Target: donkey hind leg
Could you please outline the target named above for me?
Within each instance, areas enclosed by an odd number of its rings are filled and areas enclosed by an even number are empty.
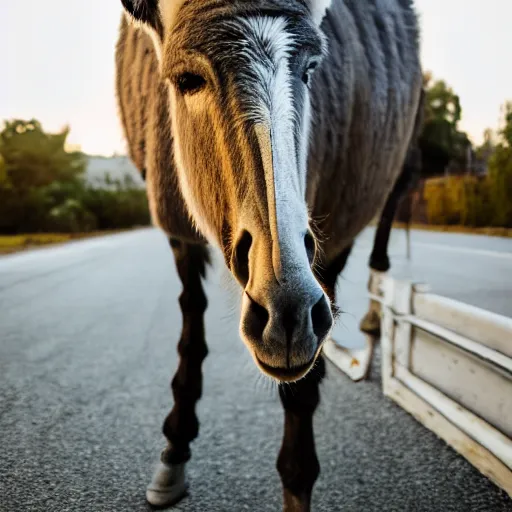
[[[375,296],[380,294],[379,288],[382,278],[390,267],[388,251],[389,240],[394,219],[402,198],[406,194],[418,177],[418,168],[416,152],[410,149],[409,155],[401,174],[387,200],[379,221],[375,236],[374,243],[369,263],[370,271],[370,277],[368,283],[368,291]],[[369,309],[360,324],[361,331],[376,338],[380,338],[380,303],[370,298]],[[407,240],[408,247],[407,252],[409,254],[409,240]],[[408,208],[408,217],[411,213],[410,208]]]
[[[424,113],[424,107],[426,99],[426,91],[422,90],[418,106],[414,128],[403,169],[388,198],[381,216],[374,240],[374,244],[369,264],[370,268],[370,276],[368,287],[370,293],[378,295],[380,282],[383,276],[390,268],[390,263],[388,253],[388,245],[393,221],[400,203],[401,198],[410,190],[416,187],[421,177],[422,165],[422,154],[419,143],[420,135],[423,127]],[[380,303],[371,299],[369,310],[360,323],[360,330],[376,338],[380,337]],[[407,208],[407,255],[409,259],[410,247],[410,235],[409,226],[412,212],[411,210],[412,204],[408,203]]]
[[[393,222],[403,191],[402,179],[403,173],[396,184],[388,198],[380,218],[376,232],[372,251],[369,264],[370,270],[370,275],[368,283],[368,291],[372,294],[377,295],[381,278],[390,269],[390,263],[388,253],[388,245]],[[380,337],[380,303],[370,298],[369,309],[361,321],[360,326],[361,331],[371,336]]]
[[[165,506],[176,502],[185,495],[188,487],[185,472],[185,465],[191,456],[189,444],[198,436],[199,424],[194,408],[202,393],[202,363],[208,353],[204,333],[204,315],[207,305],[207,301],[201,281],[205,276],[205,269],[209,259],[207,248],[203,246],[184,243],[171,238],[170,242],[174,253],[177,269],[183,285],[183,290],[179,298],[183,319],[182,331],[178,346],[178,351],[180,358],[177,371],[172,381],[172,389],[174,400],[174,405],[163,426],[163,432],[168,441],[168,446],[162,452],[159,465],[147,489],[146,497],[150,504],[156,506]]]
[[[277,461],[277,468],[282,481],[284,504],[283,511],[288,512],[309,512],[313,487],[320,472],[320,468],[315,449],[313,426],[313,416],[319,401],[319,385],[325,375],[325,364],[323,356],[319,355],[315,366],[304,379],[289,385],[281,385],[278,390],[284,410],[284,434],[282,444]]]

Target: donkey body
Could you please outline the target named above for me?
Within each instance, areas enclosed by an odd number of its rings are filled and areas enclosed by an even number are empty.
[[[381,272],[390,268],[386,253],[391,222],[399,197],[415,167],[422,78],[418,55],[418,30],[412,0],[122,0],[128,15],[122,19],[116,56],[119,109],[131,158],[145,177],[153,220],[169,235],[183,289],[180,299],[184,324],[179,345],[180,363],[172,384],[175,405],[164,423],[164,433],[169,442],[146,496],[153,505],[169,504],[182,496],[186,488],[184,468],[190,456],[189,444],[199,433],[195,405],[202,391],[201,364],[207,353],[202,319],[207,303],[201,282],[208,260],[207,243],[216,244],[223,252],[227,266],[243,288],[241,334],[260,370],[280,381],[294,382],[290,387],[279,387],[285,414],[284,440],[278,459],[286,510],[309,511],[312,488],[319,472],[311,423],[319,398],[318,387],[325,371],[320,349],[331,329],[336,280],[347,260],[355,238],[377,214],[383,213],[369,266]]]

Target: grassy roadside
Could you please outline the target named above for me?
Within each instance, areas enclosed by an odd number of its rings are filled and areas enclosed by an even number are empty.
[[[0,255],[4,255],[45,246],[59,244],[77,240],[102,236],[130,231],[131,230],[114,230],[110,231],[101,231],[86,233],[43,233],[12,235],[0,235]]]
[[[479,228],[474,228],[463,226],[453,226],[449,225],[445,226],[437,225],[415,224],[411,224],[411,229],[440,232],[455,233],[481,235],[508,238],[512,238],[512,229],[508,228],[487,227]],[[405,228],[407,224],[396,222],[393,225],[394,228]]]

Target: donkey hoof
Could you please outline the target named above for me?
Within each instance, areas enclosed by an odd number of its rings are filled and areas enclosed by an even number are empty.
[[[170,506],[183,498],[187,491],[188,485],[185,474],[185,464],[175,464],[171,465],[160,462],[146,491],[146,498],[149,504],[156,507]]]
[[[372,336],[379,337],[381,329],[381,320],[380,316],[378,312],[374,310],[369,310],[360,323],[360,330],[365,333]]]

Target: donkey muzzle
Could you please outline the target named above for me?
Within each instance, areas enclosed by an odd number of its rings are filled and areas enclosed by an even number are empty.
[[[246,290],[244,294],[241,328],[242,337],[247,344],[259,368],[265,373],[278,380],[289,382],[302,378],[311,369],[332,326],[333,320],[329,303],[323,291],[315,286],[315,290],[285,289],[275,290],[266,301],[257,302]]]

